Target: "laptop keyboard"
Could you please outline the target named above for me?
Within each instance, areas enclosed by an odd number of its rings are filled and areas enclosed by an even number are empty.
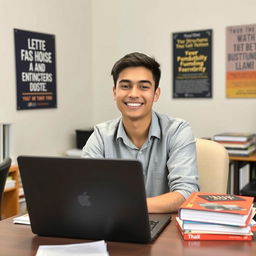
[[[149,220],[150,228],[151,232],[153,230],[155,226],[160,222],[158,221]]]

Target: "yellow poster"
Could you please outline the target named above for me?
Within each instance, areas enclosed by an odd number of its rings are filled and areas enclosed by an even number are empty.
[[[247,25],[227,27],[226,33],[227,43],[226,71],[226,94],[228,98],[256,98],[256,24],[252,25]]]

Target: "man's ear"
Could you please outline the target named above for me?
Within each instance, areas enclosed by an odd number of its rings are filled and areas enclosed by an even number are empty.
[[[116,97],[116,86],[113,86],[112,90],[113,96],[114,101]]]
[[[159,87],[155,90],[154,97],[154,102],[157,102],[160,96],[161,91]]]

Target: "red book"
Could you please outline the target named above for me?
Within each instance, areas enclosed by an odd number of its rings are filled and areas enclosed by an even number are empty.
[[[219,224],[239,226],[243,227],[248,225],[253,217],[253,209],[252,211],[254,197],[232,195],[228,194],[207,193],[201,192],[195,192],[197,193],[192,193],[190,197],[182,204],[179,210],[179,218],[182,220],[194,221]]]
[[[182,230],[177,221],[177,226],[180,233],[184,240],[225,240],[248,241],[252,240],[253,235],[252,233],[249,235],[242,235],[224,234],[218,234],[202,233],[198,233],[186,232],[183,230]]]

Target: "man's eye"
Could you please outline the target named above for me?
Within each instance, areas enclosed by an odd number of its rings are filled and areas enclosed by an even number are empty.
[[[150,86],[146,85],[142,85],[139,87],[143,90],[147,90],[150,89]]]
[[[123,84],[119,86],[121,87],[119,88],[124,89],[129,89],[130,86],[125,84]]]

